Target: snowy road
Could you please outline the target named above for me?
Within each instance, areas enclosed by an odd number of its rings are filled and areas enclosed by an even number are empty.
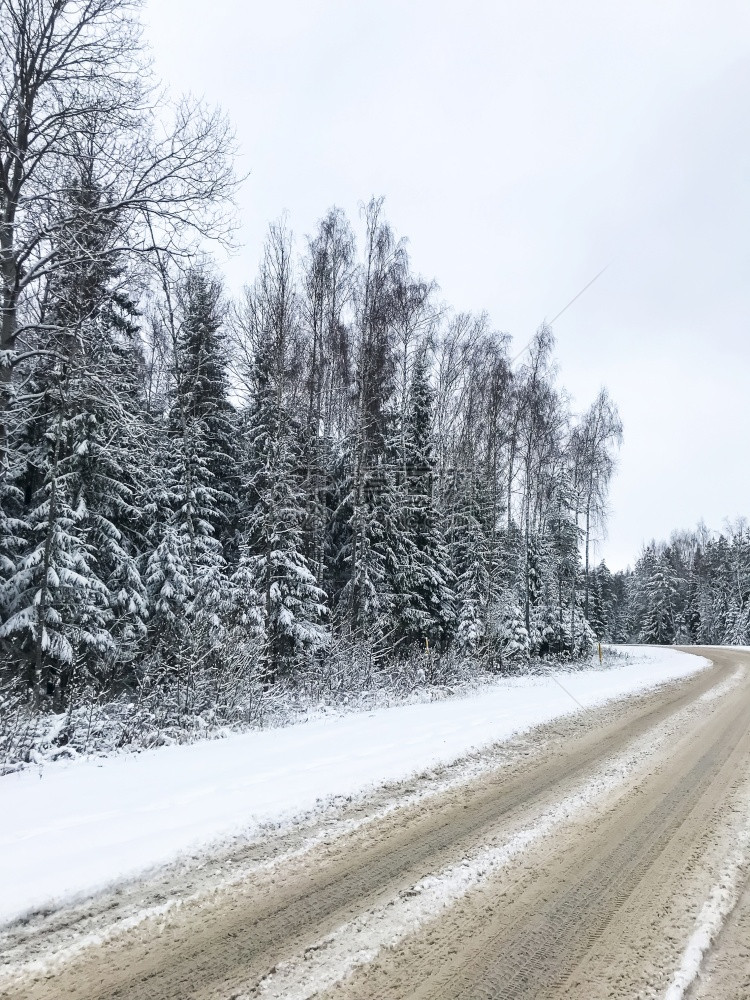
[[[238,998],[442,998],[649,997],[750,998],[746,931],[750,907],[746,887],[750,852],[750,652],[709,650],[715,666],[690,673],[659,688],[548,722],[451,766],[439,761],[431,770],[316,814],[294,827],[271,830],[213,856],[187,860],[144,881],[8,928],[1,942],[0,997],[32,1000],[63,997],[204,1000]]]

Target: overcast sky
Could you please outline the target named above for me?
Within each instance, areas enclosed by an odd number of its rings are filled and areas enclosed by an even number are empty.
[[[415,271],[438,280],[445,300],[459,309],[488,310],[494,325],[523,345],[543,319],[551,319],[607,264],[607,272],[554,324],[561,380],[582,411],[604,383],[619,405],[626,437],[612,491],[609,536],[599,549],[613,569],[633,562],[643,542],[704,519],[715,529],[728,517],[750,513],[750,2],[746,0],[511,0],[273,0],[146,0],[146,25],[158,72],[174,91],[191,91],[223,106],[235,124],[248,177],[240,197],[242,250],[225,268],[233,288],[253,278],[268,222],[287,210],[294,231],[308,234],[329,205],[340,204],[357,223],[359,202],[384,194],[389,222],[408,239]]]

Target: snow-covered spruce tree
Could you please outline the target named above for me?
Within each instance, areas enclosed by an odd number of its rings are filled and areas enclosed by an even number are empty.
[[[225,631],[225,640],[223,646],[231,656],[248,665],[258,660],[258,653],[262,649],[263,635],[263,617],[260,596],[255,588],[256,579],[255,568],[252,557],[244,545],[241,549],[237,566],[229,579],[229,588],[223,590],[224,606],[209,605],[209,612],[217,614],[218,620],[214,627]]]
[[[678,594],[675,575],[666,554],[662,553],[654,559],[645,588],[646,608],[641,627],[640,641],[645,643],[660,644],[669,644],[674,642],[678,627],[677,611],[676,607]]]
[[[184,713],[229,721],[245,718],[247,694],[260,679],[262,644],[259,598],[254,588],[254,575],[246,552],[242,548],[236,569],[229,576],[222,562],[204,566],[199,574],[192,574],[186,537],[169,524],[162,528],[160,542],[149,557],[145,575],[152,607],[154,646],[151,655],[144,658],[139,678],[144,693],[157,689],[162,714],[178,720]]]
[[[594,570],[590,582],[590,593],[589,620],[598,641],[602,641],[610,637],[614,604],[612,575],[603,560]]]
[[[382,200],[372,200],[365,209],[366,227],[365,253],[356,295],[356,345],[354,369],[353,418],[343,447],[345,482],[339,490],[340,502],[336,511],[334,529],[339,545],[333,557],[342,585],[337,595],[336,615],[342,631],[353,640],[381,643],[392,642],[395,583],[387,563],[402,558],[396,524],[393,517],[394,468],[388,445],[392,423],[392,402],[394,381],[393,309],[395,289],[409,266],[402,241],[396,240],[390,227],[382,220]]]
[[[171,349],[171,386],[165,432],[158,441],[159,454],[158,465],[162,471],[159,509],[151,519],[158,534],[158,523],[170,523],[186,540],[191,582],[205,567],[212,567],[223,559],[220,535],[227,525],[226,510],[231,500],[223,486],[222,477],[235,474],[230,471],[233,461],[226,371],[227,351],[219,332],[223,319],[221,284],[211,276],[206,266],[196,265],[181,278],[173,280],[162,269],[162,290],[161,317]]]
[[[24,466],[17,448],[18,443],[16,429],[18,412],[14,410],[12,424],[13,428],[9,435],[10,445],[9,452],[14,458],[15,469],[9,469],[5,478],[0,483],[0,603],[0,624],[4,622],[15,598],[14,587],[5,588],[8,582],[15,573],[20,553],[23,549],[27,535],[28,524],[25,518],[26,514],[24,492],[20,484],[21,476],[18,466]],[[20,664],[16,661],[9,663],[15,681],[21,680],[18,674]],[[0,643],[0,664],[4,659],[2,645]],[[15,659],[12,654],[8,657],[11,661]]]
[[[331,517],[331,500],[329,488],[338,454],[338,444],[347,431],[350,416],[346,389],[351,379],[350,311],[354,282],[354,240],[348,220],[341,210],[334,208],[329,211],[320,222],[313,238],[308,239],[302,279],[301,314],[305,337],[303,345],[304,365],[304,398],[302,412],[304,447],[304,489],[307,499],[307,515],[304,531],[304,551],[319,585],[323,585],[326,566],[326,538]]]
[[[114,651],[114,642],[108,630],[107,588],[97,575],[94,550],[87,542],[84,524],[88,512],[82,499],[72,497],[61,470],[60,449],[64,428],[60,422],[43,488],[36,493],[36,504],[28,513],[29,538],[3,590],[3,601],[7,616],[0,630],[0,636],[9,643],[20,661],[25,662],[27,682],[37,701],[50,696],[58,709],[64,705],[75,667],[83,662],[92,674]]]
[[[444,540],[444,529],[434,495],[435,468],[432,419],[433,396],[428,377],[426,353],[423,348],[413,361],[403,435],[402,467],[399,471],[399,491],[402,501],[396,527],[401,529],[397,591],[399,598],[397,630],[407,645],[442,647],[451,639],[455,626],[454,591],[455,579],[449,565],[449,556]]]
[[[162,467],[163,487],[159,493],[158,511],[153,525],[152,536],[159,538],[159,524],[172,526],[184,539],[186,556],[191,581],[195,582],[202,572],[219,564],[224,565],[221,543],[216,535],[224,519],[219,492],[214,487],[207,452],[200,427],[188,427],[176,432],[169,433],[165,448],[161,452],[165,462]]]
[[[541,622],[539,612],[543,610],[542,603],[544,584],[542,567],[543,555],[539,537],[533,533],[527,535],[525,539],[526,555],[526,604],[525,623],[529,633],[530,650],[534,653],[541,652],[543,638],[540,626]]]
[[[145,595],[137,564],[134,484],[138,478],[141,437],[138,388],[141,362],[134,304],[122,289],[123,273],[115,243],[116,221],[99,213],[105,196],[93,177],[91,164],[83,161],[79,175],[68,185],[69,222],[56,239],[76,246],[70,264],[52,273],[36,323],[30,324],[29,337],[38,341],[26,396],[27,406],[20,446],[27,462],[19,483],[27,499],[28,537],[3,591],[3,637],[15,643],[29,664],[27,678],[36,695],[53,694],[56,704],[64,704],[75,667],[80,667],[82,682],[100,686],[135,658],[144,635]],[[82,246],[91,248],[88,257],[75,259]]]
[[[291,236],[282,224],[271,226],[256,286],[246,291],[244,309],[239,318],[240,355],[243,360],[242,379],[248,398],[242,426],[243,459],[241,472],[242,538],[247,550],[248,579],[258,596],[263,645],[262,662],[267,684],[285,674],[294,674],[295,668],[327,642],[326,599],[304,554],[304,530],[306,522],[306,497],[302,490],[303,472],[301,428],[292,413],[294,359],[299,342],[298,305],[291,255]]]
[[[375,465],[357,470],[357,442],[354,436],[345,443],[345,453],[339,470],[342,474],[338,486],[330,536],[332,580],[336,586],[335,626],[353,646],[365,646],[380,659],[389,659],[406,651],[401,630],[402,612],[409,599],[404,587],[404,572],[410,558],[410,548],[403,530],[403,498],[395,466],[383,456],[373,456]]]
[[[264,638],[260,599],[255,589],[254,569],[245,547],[241,545],[236,567],[229,577],[219,566],[202,573],[189,609],[191,670],[191,711],[200,713],[205,721],[244,722],[253,720],[264,677]]]
[[[194,265],[175,286],[178,318],[174,340],[174,362],[175,370],[174,403],[170,413],[170,422],[173,435],[182,440],[183,460],[186,464],[184,475],[205,498],[196,500],[204,509],[204,516],[210,518],[213,537],[224,540],[236,527],[235,499],[237,494],[237,429],[234,409],[229,400],[228,368],[229,350],[223,332],[226,309],[221,282],[203,265]]]
[[[208,549],[203,547],[200,534],[192,545],[183,523],[173,514],[167,489],[166,496],[155,494],[154,509],[158,510],[159,518],[153,525],[149,536],[154,546],[148,555],[144,573],[150,608],[148,649],[139,664],[138,681],[143,698],[155,697],[154,708],[162,722],[180,723],[185,716],[193,716],[209,707],[203,694],[201,681],[209,669],[222,670],[221,641],[226,626],[220,615],[227,610],[229,585],[224,574],[224,562],[210,543],[216,540],[208,536]],[[203,557],[199,563],[195,562],[196,554]],[[207,662],[215,650],[218,656]]]
[[[189,653],[189,615],[194,594],[194,576],[192,569],[187,536],[169,521],[160,527],[158,541],[146,560],[145,578],[151,612],[149,628],[152,643],[162,646],[169,651],[169,666],[179,666]]]
[[[319,587],[302,552],[304,515],[304,498],[298,483],[300,457],[295,428],[280,399],[273,369],[274,352],[260,350],[256,358],[255,389],[243,430],[247,454],[242,487],[247,512],[243,532],[248,551],[246,559],[248,578],[259,599],[258,607],[263,631],[264,678],[270,682],[294,669],[305,656],[327,642],[325,594]]]
[[[746,645],[750,634],[750,608],[742,606],[738,604],[734,604],[728,610],[724,634],[721,644],[736,645]]]
[[[228,535],[229,515],[236,493],[236,466],[232,408],[228,400],[228,349],[221,334],[224,312],[221,285],[205,264],[195,265],[182,278],[172,281],[165,268],[161,270],[163,298],[157,320],[164,328],[164,339],[170,346],[170,389],[165,417],[153,426],[154,458],[159,478],[150,484],[148,537],[151,546],[146,572],[152,609],[149,633],[149,671],[181,677],[199,655],[194,646],[194,599],[214,587],[225,588],[226,565],[221,538]]]
[[[78,378],[70,380],[70,397],[78,411],[67,470],[75,469],[88,512],[87,538],[95,553],[100,575],[108,590],[108,607],[111,618],[108,627],[116,644],[117,677],[122,681],[140,654],[145,634],[148,611],[144,586],[139,569],[140,555],[144,547],[142,499],[143,468],[149,457],[143,413],[142,380],[142,358],[135,305],[118,285],[125,274],[113,269],[111,295],[105,298],[96,323],[92,324],[79,367]]]
[[[397,576],[405,556],[397,523],[399,513],[394,469],[381,458],[376,466],[362,470],[355,476],[358,449],[356,435],[352,434],[346,439],[334,471],[333,515],[329,526],[327,548],[330,554],[327,579],[335,613],[335,622],[349,640],[392,644],[396,601]]]
[[[571,482],[564,480],[556,484],[550,506],[547,523],[547,535],[545,542],[550,573],[548,603],[555,608],[548,621],[547,651],[557,654],[571,654],[575,643],[576,627],[577,593],[581,564],[579,545],[580,540],[574,495]]]
[[[460,474],[454,470],[447,496],[448,512],[447,516],[448,536],[451,569],[456,581],[456,606],[457,614],[456,639],[462,652],[471,657],[480,658],[484,655],[488,623],[487,619],[491,588],[490,573],[490,553],[485,521],[485,512],[481,499],[481,489],[477,481],[477,474],[473,469]]]
[[[491,668],[505,671],[521,669],[528,663],[531,651],[530,637],[525,624],[525,615],[521,605],[514,594],[507,592],[499,595],[493,602],[489,618],[489,664]]]
[[[154,427],[155,446],[154,451],[156,477],[150,477],[145,511],[148,519],[147,537],[149,549],[144,559],[144,574],[149,600],[148,640],[145,655],[139,665],[138,678],[144,695],[156,689],[160,692],[164,717],[177,721],[196,710],[196,686],[200,675],[194,670],[205,647],[205,619],[202,650],[196,628],[200,599],[212,587],[223,589],[226,567],[220,543],[213,533],[218,518],[216,499],[205,457],[195,437],[173,432],[169,422]]]

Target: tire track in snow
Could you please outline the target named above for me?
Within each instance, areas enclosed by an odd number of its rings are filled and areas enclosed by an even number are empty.
[[[434,875],[428,876],[383,904],[342,925],[291,960],[279,964],[258,984],[237,995],[237,1000],[308,1000],[323,990],[330,989],[358,968],[373,961],[382,949],[395,947],[476,887],[496,876],[534,844],[556,833],[565,823],[573,822],[609,793],[619,788],[656,754],[667,746],[686,724],[701,714],[702,695],[696,702],[674,714],[651,732],[633,741],[628,750],[609,761],[575,792],[541,814],[533,824],[520,830],[504,843],[476,853]],[[745,676],[744,668],[712,690],[720,692],[711,700],[716,701],[737,686]]]
[[[462,867],[487,848],[501,849],[569,797],[602,770],[602,764],[632,750],[636,743],[672,719],[681,726],[685,707],[693,708],[703,720],[714,715],[714,707],[698,709],[696,698],[728,677],[737,663],[730,661],[677,687],[671,686],[588,713],[534,730],[534,745],[502,762],[488,780],[472,781],[429,804],[411,805],[394,816],[350,836],[328,840],[309,857],[276,866],[256,884],[254,878],[195,907],[176,907],[132,934],[79,957],[51,976],[36,976],[11,995],[20,1000],[57,1000],[63,994],[91,1000],[157,1000],[224,1000],[241,995],[242,983],[253,990],[271,965],[307,950],[308,964],[314,959],[317,944],[393,897],[409,896],[426,873]],[[260,846],[238,855],[239,865],[221,863],[207,880],[186,870],[187,881],[204,887],[231,874],[231,881],[264,851]],[[539,838],[519,847],[515,860],[541,841],[543,854],[555,853],[556,838]],[[424,775],[390,791],[390,799],[424,787]],[[32,946],[47,924],[41,919],[29,940],[28,958],[36,957]],[[507,863],[513,886],[524,862]],[[170,884],[184,889],[186,879],[175,872]],[[148,903],[165,896],[145,886]],[[473,906],[477,896],[468,887],[467,905]],[[584,818],[587,825],[598,821],[598,811]],[[540,737],[549,745],[538,754]],[[388,956],[364,970],[376,969]],[[484,877],[475,882],[480,893]],[[382,995],[366,990],[363,996]]]
[[[664,1000],[682,1000],[699,973],[706,956],[738,901],[747,875],[748,851],[750,847],[750,821],[737,834],[737,847],[726,860],[718,881],[703,904],[695,923],[695,927],[684,949],[680,963],[664,996]],[[750,801],[745,808],[746,814],[750,809]]]

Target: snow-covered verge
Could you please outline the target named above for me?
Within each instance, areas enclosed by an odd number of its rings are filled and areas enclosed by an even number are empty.
[[[228,671],[226,677],[196,674],[177,692],[173,686],[143,683],[134,691],[115,698],[80,690],[65,712],[35,711],[29,706],[27,689],[0,688],[0,776],[32,766],[47,765],[88,757],[137,752],[155,747],[222,738],[238,733],[299,723],[324,715],[368,711],[376,708],[438,700],[498,683],[498,676],[475,659],[450,652],[435,658],[421,654],[375,666],[364,651],[356,657],[331,655],[321,663],[311,663],[297,674],[293,683],[285,678],[270,686],[263,686],[258,671]],[[572,671],[589,668],[598,661],[597,656],[583,660],[563,661],[531,659],[512,663],[512,676],[549,673],[553,669]],[[604,668],[616,666],[621,655],[612,648],[605,650]]]
[[[284,824],[334,797],[359,795],[378,785],[407,778],[430,768],[455,761],[470,753],[549,720],[685,677],[707,665],[707,660],[668,649],[628,647],[619,667],[499,680],[475,692],[447,700],[376,709],[370,712],[315,718],[304,724],[231,736],[223,740],[159,748],[138,754],[68,762],[53,768],[30,769],[0,778],[0,805],[4,819],[0,833],[0,921],[8,921],[34,909],[52,907],[212,844],[255,832],[266,823]]]

